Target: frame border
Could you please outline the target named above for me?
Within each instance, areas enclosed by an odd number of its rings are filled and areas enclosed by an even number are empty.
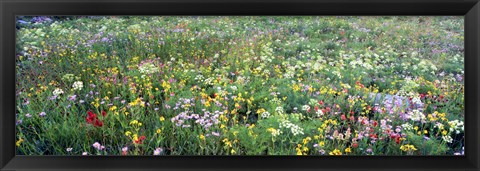
[[[110,0],[62,0],[0,0],[0,39],[0,140],[0,170],[133,170],[429,170],[476,171],[480,170],[480,127],[479,106],[480,94],[478,90],[480,77],[479,67],[480,47],[480,5],[479,0],[340,0],[243,0],[232,0],[228,1],[216,0]],[[305,157],[283,156],[170,156],[166,157],[130,156],[15,156],[14,140],[15,120],[15,100],[9,100],[15,98],[15,59],[15,15],[459,15],[465,17],[465,93],[465,103],[466,155],[453,157],[441,156],[411,156],[407,157],[391,156],[357,156],[325,157],[303,156]]]

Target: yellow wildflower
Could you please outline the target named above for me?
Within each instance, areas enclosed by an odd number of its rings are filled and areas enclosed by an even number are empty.
[[[345,149],[345,153],[351,153],[351,148],[349,147]]]
[[[24,140],[25,139],[20,138],[17,142],[16,140],[16,146],[19,147]]]
[[[296,152],[297,155],[302,155],[303,154],[301,150],[298,148],[296,150],[297,154]]]
[[[445,130],[443,130],[442,133],[442,135],[447,135],[448,132]]]
[[[139,123],[138,120],[132,120],[130,123],[130,125],[135,125]]]
[[[341,151],[337,149],[333,150],[333,151],[328,154],[330,155],[342,155]]]
[[[305,145],[312,139],[309,137],[305,137],[307,138],[303,139],[303,144]]]
[[[118,108],[115,106],[113,106],[109,108],[110,111],[114,111]]]
[[[299,91],[300,90],[300,86],[296,85],[298,84],[293,84],[293,87],[292,88],[294,92]]]
[[[402,145],[400,148],[402,151],[411,152],[418,150],[413,146],[415,145],[411,145],[407,144],[406,145]]]
[[[267,111],[265,109],[261,108],[262,109],[257,110],[257,114],[261,114]]]
[[[136,134],[134,134],[132,139],[135,141],[136,141],[140,140],[138,139],[138,135]]]

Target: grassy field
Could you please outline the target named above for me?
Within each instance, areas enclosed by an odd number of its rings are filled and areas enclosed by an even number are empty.
[[[307,16],[289,17],[283,16],[261,17],[254,16],[236,17],[19,17],[17,21],[16,62],[16,151],[18,155],[463,155],[464,138],[464,32],[463,17],[343,17]]]

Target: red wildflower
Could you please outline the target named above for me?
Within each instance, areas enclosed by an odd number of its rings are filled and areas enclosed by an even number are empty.
[[[378,123],[377,121],[374,121],[373,124],[374,127],[377,127]]]
[[[400,144],[400,136],[397,136],[395,139],[396,143],[399,144]]]
[[[136,140],[135,141],[136,144],[142,144],[143,143],[143,139],[144,140],[147,138],[143,135],[141,136]]]
[[[104,118],[107,114],[107,112],[106,111],[102,111],[102,116],[104,116]]]
[[[366,125],[367,123],[367,121],[366,120],[362,120],[362,125]]]
[[[426,95],[422,93],[421,95],[420,93],[420,98],[424,98],[425,96]]]
[[[323,100],[318,102],[320,103],[318,104],[323,105],[324,104]]]
[[[360,86],[361,88],[365,88],[363,87],[365,86],[358,81],[356,81],[356,84]]]
[[[103,122],[97,119],[98,120],[95,120],[94,126],[98,127],[102,127],[103,126]]]
[[[97,117],[96,114],[92,113],[94,112],[88,111],[87,113],[88,115],[86,119],[86,122],[90,124],[94,122],[95,121]]]
[[[354,116],[350,116],[350,121],[353,121],[351,122],[355,121],[355,117]]]
[[[343,121],[346,120],[346,117],[343,113],[341,116],[341,120]]]
[[[91,111],[88,111],[87,114],[88,116],[86,117],[86,121],[88,124],[92,124],[97,127],[101,127],[103,126],[103,122],[99,120],[97,115]],[[104,117],[106,115],[106,111],[105,113]],[[103,115],[104,110],[102,113]]]
[[[352,146],[353,148],[357,148],[358,147],[358,143],[353,143]]]
[[[315,111],[318,111],[320,109],[318,108],[320,107],[316,106],[314,107]]]

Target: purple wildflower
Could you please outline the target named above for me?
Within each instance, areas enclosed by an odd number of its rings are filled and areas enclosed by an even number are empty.
[[[105,147],[99,143],[97,142],[95,142],[92,146],[98,150],[102,150],[106,148]]]
[[[49,99],[49,100],[53,100],[57,99],[58,96],[54,95],[55,96],[51,96]]]
[[[217,137],[221,135],[217,132],[212,132],[212,135],[217,136]]]
[[[69,96],[68,100],[73,101],[75,101],[77,96],[78,95],[71,95],[73,96]]]
[[[157,148],[154,150],[154,154],[152,155],[160,155],[163,150],[162,148]]]

